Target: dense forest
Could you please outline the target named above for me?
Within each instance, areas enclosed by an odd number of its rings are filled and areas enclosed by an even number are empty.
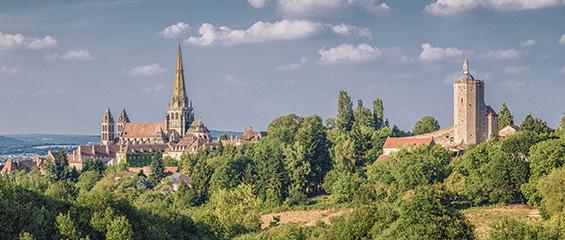
[[[470,147],[464,154],[458,155],[439,146],[403,149],[383,161],[376,161],[387,137],[426,133],[439,129],[439,124],[432,116],[425,116],[409,131],[403,131],[389,122],[384,115],[383,101],[376,99],[370,110],[359,100],[355,108],[347,92],[339,92],[337,116],[324,121],[318,116],[300,116],[292,114],[274,119],[268,126],[268,136],[257,142],[234,147],[223,147],[215,152],[201,151],[195,154],[183,155],[180,161],[154,156],[149,163],[153,174],[126,172],[127,161],[118,166],[105,166],[100,160],[90,159],[80,172],[69,167],[66,158],[60,157],[47,165],[45,175],[37,171],[10,174],[0,177],[0,239],[324,239],[476,239],[474,227],[460,211],[470,207],[513,204],[524,204],[540,210],[542,220],[534,222],[505,218],[493,224],[487,238],[492,239],[565,239],[565,116],[554,130],[541,119],[528,115],[520,124],[520,131],[504,139],[496,139]],[[282,224],[275,217],[266,228],[261,228],[260,218],[262,214],[285,210],[316,207],[336,207],[351,209],[327,223],[321,221],[313,226]],[[189,178],[175,190],[172,178],[164,173],[164,167],[175,165]],[[515,123],[506,103],[500,111],[500,128]],[[323,204],[316,200],[325,195]]]

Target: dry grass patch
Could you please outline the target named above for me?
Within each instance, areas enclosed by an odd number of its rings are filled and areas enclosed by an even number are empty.
[[[541,217],[538,209],[530,209],[527,205],[507,205],[509,206],[497,207],[484,207],[472,208],[466,209],[461,211],[468,219],[475,228],[475,233],[478,239],[486,239],[489,232],[491,230],[490,225],[494,223],[503,218],[508,217],[519,219],[534,221],[540,221]]]
[[[333,208],[328,209],[323,209],[303,210],[287,211],[275,213],[271,213],[267,214],[261,216],[261,228],[267,228],[275,216],[278,216],[280,219],[279,224],[295,223],[304,226],[311,226],[315,225],[317,221],[321,221],[325,223],[330,223],[331,218],[342,215],[344,213],[352,209]]]

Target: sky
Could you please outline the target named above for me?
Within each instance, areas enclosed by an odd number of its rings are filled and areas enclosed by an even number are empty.
[[[529,113],[542,118],[554,128],[565,111],[565,0],[427,0],[411,1],[349,0],[104,0],[26,0],[0,0],[0,134],[31,133],[98,134],[103,111],[109,106],[115,118],[124,107],[132,121],[162,121],[172,92],[177,44],[182,44],[187,89],[198,120],[202,120],[212,130],[240,130],[250,126],[264,130],[275,117],[292,113],[303,115],[319,114],[323,119],[336,115],[338,91],[347,90],[356,105],[359,98],[370,108],[374,99],[383,98],[386,117],[391,123],[409,131],[422,116],[433,115],[444,128],[453,124],[452,82],[462,75],[462,61],[467,57],[474,77],[485,81],[486,102],[497,110],[506,102],[518,123]]]

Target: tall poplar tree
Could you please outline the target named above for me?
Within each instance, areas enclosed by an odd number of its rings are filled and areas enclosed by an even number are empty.
[[[361,98],[360,100],[359,98],[357,107],[354,112],[355,122],[359,126],[373,127],[374,123],[373,116],[370,110],[369,109],[364,107]]]
[[[374,125],[377,130],[378,130],[384,127],[385,123],[384,122],[384,110],[383,101],[380,99],[375,99],[373,103],[373,111]]]
[[[515,124],[514,123],[513,116],[512,116],[510,111],[506,103],[503,103],[499,112],[498,123],[498,129],[499,131],[503,129],[504,127]]]
[[[338,101],[338,113],[336,123],[338,129],[345,131],[350,131],[352,127],[354,119],[353,110],[353,105],[350,97],[346,91],[341,91],[339,92]]]

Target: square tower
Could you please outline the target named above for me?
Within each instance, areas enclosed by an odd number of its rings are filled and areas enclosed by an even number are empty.
[[[466,58],[463,66],[464,74],[462,78],[454,82],[454,140],[455,144],[462,144],[467,145],[480,143],[485,141],[489,138],[487,126],[487,108],[484,99],[484,81],[480,80],[475,80],[468,70],[468,61]]]

